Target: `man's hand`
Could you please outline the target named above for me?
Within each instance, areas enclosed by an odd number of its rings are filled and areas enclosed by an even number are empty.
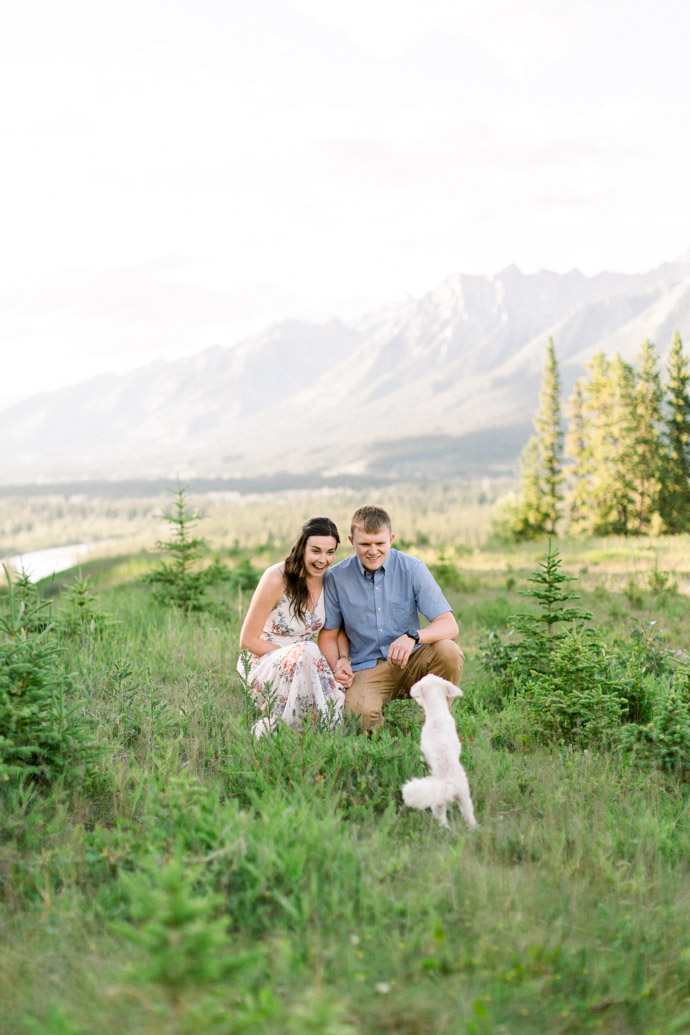
[[[352,684],[354,676],[350,662],[347,658],[339,658],[333,670],[333,673],[336,680],[343,688],[348,689]]]
[[[387,663],[404,669],[415,646],[415,641],[410,637],[404,634],[391,643],[388,649],[387,656]]]

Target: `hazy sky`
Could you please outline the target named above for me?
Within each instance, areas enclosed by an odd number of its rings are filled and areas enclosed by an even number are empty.
[[[283,317],[348,317],[408,294],[418,296],[454,272],[494,274],[513,262],[523,270],[643,271],[690,249],[690,87],[687,68],[690,12],[685,0],[389,0],[117,0],[24,0],[5,5],[0,43],[0,121],[3,145],[0,166],[0,330],[3,366],[0,404],[105,371],[122,371],[159,357],[171,358],[216,344],[229,345]]]

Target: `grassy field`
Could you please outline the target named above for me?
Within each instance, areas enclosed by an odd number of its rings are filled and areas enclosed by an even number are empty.
[[[419,759],[420,710],[411,700],[394,703],[382,735],[367,740],[349,724],[335,732],[313,729],[255,742],[248,733],[254,717],[235,670],[240,621],[249,594],[235,578],[214,589],[209,610],[188,617],[157,604],[137,578],[153,561],[144,552],[104,557],[83,566],[93,598],[86,607],[93,620],[76,624],[72,572],[45,585],[53,631],[34,633],[57,643],[74,713],[63,721],[66,764],[50,779],[7,778],[0,788],[0,1032],[15,1035],[216,1032],[438,1035],[596,1032],[655,1035],[690,1032],[690,836],[687,765],[665,766],[614,741],[583,744],[531,735],[530,716],[482,663],[489,631],[509,642],[507,618],[530,605],[521,594],[544,554],[544,542],[509,548],[489,539],[489,494],[461,499],[459,491],[437,485],[418,496],[400,489],[377,495],[394,513],[403,544],[431,563],[456,612],[467,657],[463,699],[453,704],[480,829],[471,836],[453,811],[450,832],[401,804],[400,786],[425,770]],[[690,537],[661,540],[561,542],[563,562],[600,636],[650,695],[683,675],[689,614]],[[354,499],[343,493],[267,501],[214,501],[203,531],[229,570],[277,560],[304,516],[325,511],[345,527]],[[149,543],[162,533],[152,505],[136,534]],[[42,527],[40,545],[56,544]]]

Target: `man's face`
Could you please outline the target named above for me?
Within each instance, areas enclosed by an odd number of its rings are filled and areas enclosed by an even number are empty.
[[[349,538],[363,567],[370,572],[375,572],[384,564],[388,555],[394,536],[386,526],[373,533],[369,533],[357,528]]]

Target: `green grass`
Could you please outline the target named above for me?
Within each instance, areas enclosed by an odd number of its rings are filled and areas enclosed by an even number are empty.
[[[255,742],[248,733],[252,718],[235,671],[241,604],[228,584],[216,591],[214,612],[186,618],[153,604],[147,589],[131,578],[142,569],[137,556],[88,567],[98,606],[111,617],[102,634],[59,638],[83,713],[89,716],[103,752],[97,766],[47,786],[6,782],[0,793],[0,1032],[10,1034],[219,1032],[438,1035],[595,1032],[656,1035],[690,1031],[690,831],[687,784],[654,768],[642,768],[624,752],[537,746],[522,733],[510,704],[503,708],[493,680],[480,666],[480,645],[489,629],[504,633],[507,616],[525,607],[525,579],[542,547],[435,552],[423,543],[429,562],[459,566],[445,574],[467,656],[464,698],[453,705],[481,830],[470,836],[456,811],[447,832],[427,815],[403,808],[399,786],[425,770],[419,759],[420,709],[408,700],[391,705],[383,734],[367,740],[348,724],[335,732],[282,730],[276,738]],[[632,631],[655,620],[664,647],[681,651],[686,643],[690,603],[682,591],[653,592],[640,575],[638,594],[623,594],[618,572],[586,560],[577,544],[564,543],[564,565],[574,572],[588,565],[576,589],[606,635],[632,645]],[[655,559],[632,543],[625,575],[653,570]],[[658,568],[666,556],[687,557],[688,540],[661,542]],[[65,595],[54,592],[53,616],[59,619]]]

